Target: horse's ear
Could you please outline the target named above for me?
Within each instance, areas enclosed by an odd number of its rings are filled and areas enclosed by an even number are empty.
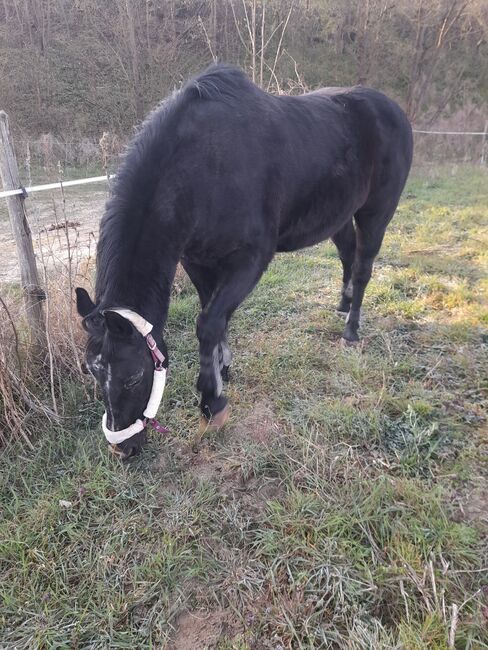
[[[119,338],[128,338],[132,336],[135,330],[132,323],[115,311],[107,310],[103,312],[105,322],[108,332]]]
[[[88,293],[85,289],[77,287],[75,291],[76,293],[76,301],[78,314],[83,318],[87,316],[94,310],[96,306],[91,299]]]

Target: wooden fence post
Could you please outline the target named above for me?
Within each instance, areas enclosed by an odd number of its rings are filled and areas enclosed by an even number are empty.
[[[46,326],[43,311],[42,302],[45,298],[45,293],[40,285],[37,267],[33,247],[30,229],[27,221],[23,194],[6,197],[8,211],[11,225],[15,240],[20,269],[23,292],[27,318],[30,330],[31,342],[36,354],[42,354],[46,348]],[[21,187],[18,169],[9,128],[8,116],[4,111],[0,111],[0,174],[5,190],[16,189]]]

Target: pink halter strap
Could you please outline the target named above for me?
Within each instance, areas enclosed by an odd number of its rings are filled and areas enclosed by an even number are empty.
[[[163,434],[164,433],[168,433],[170,430],[162,425],[157,419],[153,418],[149,419],[145,419],[144,422],[145,426],[150,425],[151,425],[153,429],[159,433]]]
[[[146,335],[145,339],[154,361],[155,371],[162,371],[165,358],[163,354],[159,349],[153,336],[150,333]],[[155,418],[144,418],[144,426],[151,425],[154,430],[161,434],[169,432],[169,429],[165,427]]]

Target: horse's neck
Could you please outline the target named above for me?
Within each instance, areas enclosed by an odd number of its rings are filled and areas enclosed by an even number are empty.
[[[125,186],[120,188],[108,204],[101,226],[99,243],[97,249],[97,296],[105,307],[128,307],[140,314],[155,325],[164,325],[168,312],[171,289],[180,255],[184,245],[185,229],[181,227],[176,228],[170,200],[166,201],[164,215],[155,199],[156,188],[152,188],[152,206],[148,202],[137,204],[125,198],[129,189],[134,194],[134,187]]]
[[[129,269],[130,261],[120,260],[111,265],[110,276],[103,286],[97,286],[97,293],[103,308],[114,307],[127,307],[138,313],[154,325],[155,331],[161,331],[166,322],[169,306],[171,290],[176,270],[177,260],[172,258],[168,255],[163,255],[157,259],[148,258],[140,261],[143,266]],[[144,267],[148,269],[146,273],[141,272]]]

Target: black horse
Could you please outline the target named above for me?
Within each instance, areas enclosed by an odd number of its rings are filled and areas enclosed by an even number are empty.
[[[128,148],[100,226],[95,304],[83,289],[77,289],[77,307],[89,336],[86,357],[87,365],[100,384],[106,409],[104,431],[118,454],[124,458],[140,451],[147,421],[154,416],[163,391],[155,371],[167,368],[167,354],[161,334],[167,318],[170,290],[179,260],[198,291],[202,308],[196,324],[200,355],[199,387],[203,425],[220,428],[228,416],[227,400],[222,393],[222,378],[226,378],[231,357],[227,342],[227,326],[233,313],[257,283],[276,252],[297,250],[332,237],[343,265],[343,284],[339,311],[348,313],[343,338],[350,343],[357,342],[361,303],[386,229],[395,211],[412,163],[412,130],[400,106],[379,92],[364,87],[323,89],[300,96],[269,95],[253,84],[240,69],[218,64],[192,80],[151,113]],[[153,325],[154,337],[145,338]]]

